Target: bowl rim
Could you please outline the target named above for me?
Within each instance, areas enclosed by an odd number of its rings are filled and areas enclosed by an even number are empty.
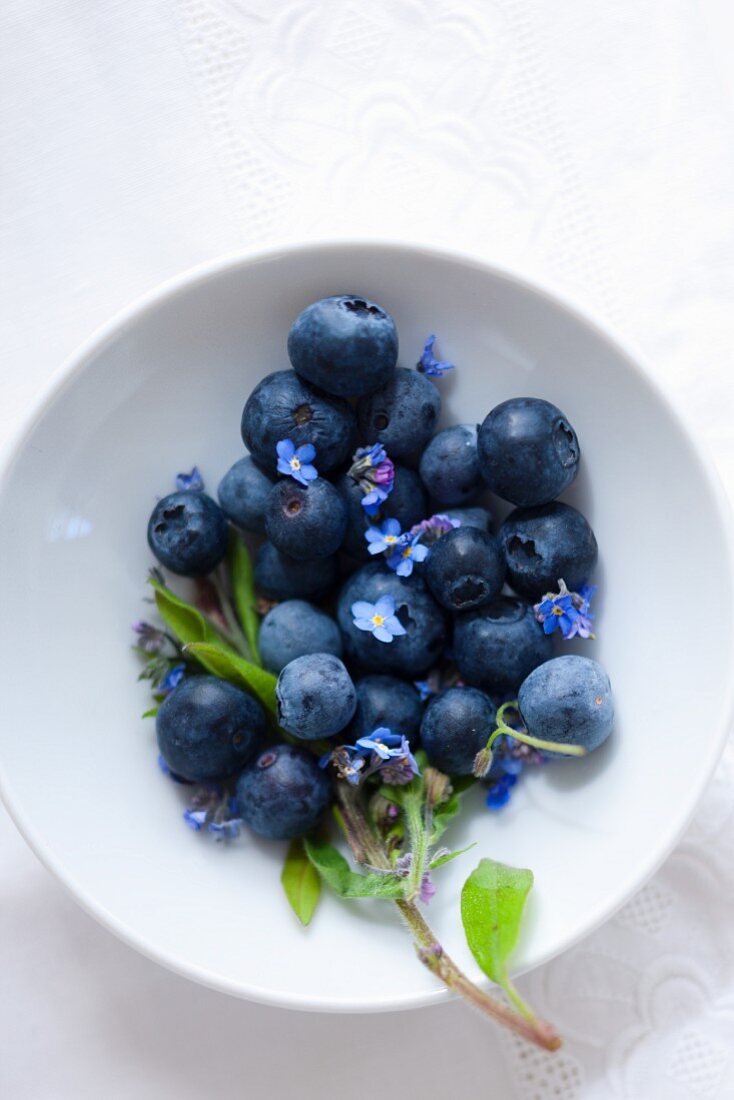
[[[469,251],[430,246],[408,239],[366,239],[356,238],[313,240],[231,251],[190,267],[143,292],[97,328],[53,371],[0,450],[0,509],[17,460],[41,418],[107,344],[164,303],[233,269],[305,253],[394,253],[458,264],[507,282],[551,305],[594,333],[624,359],[665,408],[686,441],[710,492],[726,549],[731,586],[734,590],[734,520],[731,503],[707,445],[694,438],[676,397],[664,392],[646,358],[632,342],[619,336],[594,310],[578,303],[565,289],[560,293],[542,280]],[[363,1000],[321,998],[316,994],[294,994],[240,983],[149,944],[80,886],[39,835],[14,796],[0,758],[0,797],[16,827],[41,863],[88,914],[125,943],[168,970],[217,991],[274,1007],[320,1012],[376,1012],[420,1008],[454,999],[453,993],[438,984],[435,990]],[[734,676],[728,682],[720,704],[716,738],[712,740],[707,768],[683,805],[677,830],[653,853],[633,884],[610,906],[601,906],[582,931],[568,938],[518,974],[538,968],[579,943],[609,919],[651,878],[679,843],[716,768],[734,720]]]

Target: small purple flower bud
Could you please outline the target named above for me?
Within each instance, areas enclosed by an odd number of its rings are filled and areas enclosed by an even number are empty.
[[[425,904],[429,903],[436,893],[436,888],[429,871],[425,871],[422,877],[419,897],[420,901]]]
[[[132,624],[132,629],[138,638],[138,646],[146,652],[152,654],[159,653],[166,643],[166,634],[161,630],[144,621],[139,621]]]

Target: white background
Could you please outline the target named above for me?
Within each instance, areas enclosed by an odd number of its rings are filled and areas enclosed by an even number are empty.
[[[645,352],[658,376],[679,396],[733,491],[734,199],[734,19],[722,0],[232,0],[6,0],[0,18],[0,303],[0,444],[65,356],[110,314],[169,275],[222,252],[296,239],[374,235],[456,246],[541,276],[592,307]],[[0,1095],[28,1100],[195,1098],[206,1096],[367,1098],[398,1080],[410,1095],[582,1100],[734,1097],[734,830],[731,747],[684,842],[650,884],[601,931],[520,984],[568,1038],[555,1059],[519,1048],[457,1004],[394,1016],[342,1018],[291,1014],[241,1003],[189,984],[144,960],[94,924],[39,866],[1,810],[0,1007]],[[707,626],[705,577],[681,577],[681,632],[692,639]],[[103,830],[105,809],[91,794],[90,828]],[[628,593],[634,630],[645,628],[633,615],[645,593]],[[693,684],[681,686],[681,706],[696,696]]]

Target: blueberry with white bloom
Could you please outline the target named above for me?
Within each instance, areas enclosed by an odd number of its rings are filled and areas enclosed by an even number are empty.
[[[385,384],[394,372],[398,355],[398,333],[393,318],[379,305],[358,295],[343,294],[329,297],[313,303],[305,308],[294,321],[288,336],[288,353],[292,366],[298,375],[331,394],[347,397],[357,397],[370,392]]]
[[[476,527],[489,531],[492,523],[492,515],[490,511],[484,507],[474,505],[461,508],[448,508],[446,514],[450,520],[455,521],[456,525]]]
[[[443,607],[455,612],[466,611],[489,602],[501,592],[506,569],[504,555],[497,539],[486,531],[473,526],[461,526],[441,537],[433,548],[426,569],[426,580],[435,598]]]
[[[347,527],[347,510],[344,501],[331,482],[323,478],[317,478],[305,486],[287,478],[277,482],[270,491],[265,505],[265,526],[268,537],[278,550],[296,560],[308,561],[331,557],[341,546]]]
[[[302,600],[285,600],[271,609],[263,619],[259,635],[259,649],[264,668],[277,674],[292,660],[310,653],[330,653],[340,658],[342,651],[341,635],[334,619],[310,603]]]
[[[408,577],[400,577],[378,560],[366,565],[350,576],[342,588],[337,605],[337,619],[342,633],[347,659],[367,671],[383,672],[387,664],[394,674],[414,679],[424,676],[443,654],[446,637],[446,615],[434,600],[417,571]],[[385,626],[389,618],[389,633],[376,635],[375,630]],[[382,622],[374,622],[377,603]],[[388,655],[384,641],[385,637],[391,637]],[[390,603],[379,603],[384,597],[390,597]]]
[[[269,374],[255,388],[248,399],[242,414],[241,433],[245,445],[258,464],[269,473],[275,473],[277,457],[276,446],[280,440],[291,440],[296,448],[311,443],[317,450],[319,471],[322,475],[346,462],[353,450],[356,421],[353,410],[347,401],[316,391],[305,383],[290,369]]]
[[[377,391],[359,399],[356,408],[359,428],[363,438],[376,440],[385,446],[393,459],[405,459],[421,450],[427,443],[434,431],[440,415],[441,399],[436,387],[425,377],[413,370],[398,367],[389,381]]]
[[[490,488],[502,498],[523,508],[548,504],[568,487],[577,475],[580,458],[580,445],[574,429],[562,411],[550,402],[537,398],[515,398],[504,402],[492,410],[479,428],[478,447],[482,476]]]
[[[507,563],[507,581],[518,594],[534,602],[540,600],[563,577],[570,591],[577,591],[592,574],[597,561],[598,551],[597,543],[593,530],[583,515],[570,505],[556,501],[539,507],[517,508],[508,515],[501,527],[498,535]]]
[[[204,782],[235,773],[252,757],[266,731],[265,712],[256,700],[227,681],[208,675],[198,675],[185,678],[162,703],[156,717],[156,731],[159,750],[171,770],[182,777],[197,782]]]
[[[419,692],[414,685],[391,675],[376,674],[363,677],[356,682],[357,708],[353,719],[344,734],[355,741],[380,727],[388,727],[406,736],[411,743],[417,743],[423,708]]]
[[[453,644],[456,663],[463,680],[492,693],[515,692],[525,677],[534,669],[552,656],[553,642],[537,621],[531,605],[515,597],[498,596],[487,604],[456,617]]]
[[[250,455],[246,455],[233,464],[219,483],[217,494],[220,505],[232,523],[244,530],[263,534],[265,528],[264,511],[267,497],[274,483],[272,478],[261,469]]]
[[[427,706],[421,725],[421,741],[430,763],[445,774],[471,775],[476,755],[484,746],[495,725],[496,709],[490,697],[474,687],[452,687],[436,696]]]
[[[279,744],[266,749],[258,758],[244,769],[237,782],[236,794],[239,817],[258,835],[272,839],[284,840],[302,836],[311,831],[318,823],[331,798],[331,788],[329,780],[311,753],[287,744]]]
[[[150,516],[147,534],[149,547],[162,565],[179,575],[195,577],[207,575],[223,560],[227,548],[229,531],[226,517],[217,503],[204,493],[191,489],[170,494],[159,501]]]
[[[356,707],[356,696],[353,682],[341,660],[330,653],[312,653],[297,658],[285,666],[279,675],[276,687],[277,712],[279,724],[292,735],[304,740],[317,740],[329,737],[341,731],[352,720]]]
[[[297,447],[291,439],[283,439],[276,444],[277,460],[277,471],[285,476],[290,476],[305,486],[318,477],[318,472],[313,463],[316,457],[316,449],[312,444],[307,443]]]
[[[598,662],[582,656],[565,655],[546,662],[532,671],[521,684],[518,695],[520,713],[529,735],[540,740],[562,746],[571,745],[580,746],[588,752],[598,748],[611,734],[614,721],[614,708],[609,676]],[[541,746],[543,754],[565,758]]]
[[[336,583],[338,576],[338,564],[335,556],[308,561],[298,561],[277,549],[269,540],[262,544],[257,553],[255,561],[255,579],[257,590],[265,597],[275,600],[304,599],[319,600],[326,596]]]
[[[424,451],[419,464],[419,472],[425,486],[434,499],[444,506],[454,506],[466,504],[483,488],[483,484],[477,449],[477,430],[474,425],[456,424],[441,431],[434,436]]]

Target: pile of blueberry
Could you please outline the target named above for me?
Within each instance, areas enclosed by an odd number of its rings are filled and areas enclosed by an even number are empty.
[[[556,499],[576,478],[581,454],[576,432],[562,412],[546,400],[523,397],[502,402],[479,425],[458,424],[436,431],[442,404],[436,381],[454,366],[435,357],[430,336],[415,370],[397,366],[399,334],[385,309],[359,296],[339,295],[313,303],[298,316],[287,339],[291,367],[265,376],[246,401],[240,426],[247,453],[225,474],[218,488],[218,503],[206,494],[196,472],[179,478],[179,489],[156,503],[148,525],[148,544],[161,565],[176,575],[197,579],[192,607],[237,672],[237,677],[213,673],[221,667],[190,652],[185,633],[136,624],[158,703],[155,728],[163,765],[177,780],[197,785],[198,802],[188,814],[189,824],[232,836],[243,822],[261,836],[280,839],[304,836],[317,826],[339,782],[355,786],[410,783],[424,762],[451,777],[475,777],[488,785],[488,805],[500,806],[525,764],[597,748],[611,732],[613,713],[609,679],[597,661],[573,654],[553,657],[554,638],[593,637],[590,581],[597,558],[597,539],[582,513]],[[251,604],[265,617],[247,645],[231,603],[233,581],[222,566],[239,531],[258,537]],[[486,501],[488,492],[515,506],[495,534]],[[273,714],[264,705],[272,682]],[[247,691],[249,668],[256,690]]]

